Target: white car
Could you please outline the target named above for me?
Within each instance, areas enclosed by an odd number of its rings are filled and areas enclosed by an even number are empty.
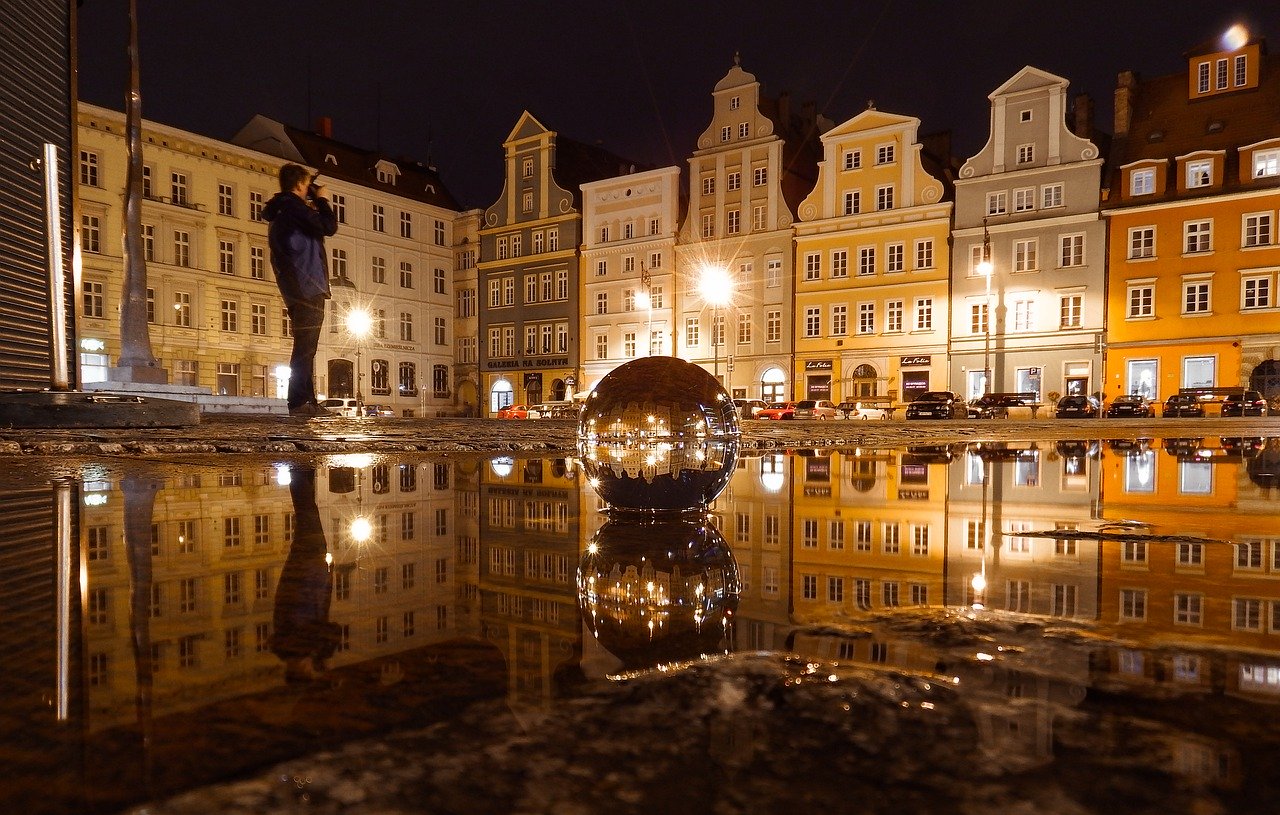
[[[858,401],[860,402],[843,402],[836,406],[845,418],[859,420],[889,420],[891,416],[891,410],[876,406]]]
[[[361,408],[358,404],[357,400],[353,398],[328,398],[320,401],[320,406],[328,410],[337,415],[345,417],[356,417],[361,415]]]

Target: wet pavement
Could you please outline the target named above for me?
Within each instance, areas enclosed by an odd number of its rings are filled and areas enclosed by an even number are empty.
[[[40,813],[638,813],[642,812],[1201,813],[1266,812],[1280,795],[1280,450],[1277,419],[1117,421],[748,423],[730,484],[705,517],[649,526],[605,513],[572,456],[576,425],[563,421],[277,419],[222,416],[185,430],[0,432],[0,521],[10,530],[3,578],[7,667],[0,723],[11,773],[0,789],[7,810]],[[71,516],[71,539],[59,531],[59,505]],[[293,654],[328,654],[299,666]]]

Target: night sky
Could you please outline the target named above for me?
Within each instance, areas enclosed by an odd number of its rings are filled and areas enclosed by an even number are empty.
[[[986,141],[990,92],[1028,63],[1062,76],[1096,100],[1098,122],[1109,130],[1116,73],[1125,69],[1152,77],[1183,70],[1183,52],[1242,22],[1280,48],[1280,3],[1099,0],[1014,2],[915,0],[816,2],[657,0],[434,2],[430,0],[138,0],[144,118],[226,140],[257,112],[305,128],[321,115],[333,118],[336,139],[435,164],[452,193],[467,206],[489,206],[501,192],[503,141],[525,108],[550,129],[580,141],[594,142],[642,164],[685,166],[698,134],[710,123],[712,86],[730,69],[735,51],[771,97],[789,91],[795,109],[808,100],[837,124],[857,114],[873,99],[880,110],[920,117],[922,134],[950,129],[956,154],[967,159]],[[86,101],[122,110],[127,78],[127,0],[84,0],[80,10],[80,97]]]

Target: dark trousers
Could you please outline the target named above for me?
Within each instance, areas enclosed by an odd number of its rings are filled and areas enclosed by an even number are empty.
[[[307,403],[316,403],[314,363],[325,312],[326,297],[320,296],[312,299],[289,301],[287,305],[294,340],[290,364],[290,374],[287,403],[290,410]]]

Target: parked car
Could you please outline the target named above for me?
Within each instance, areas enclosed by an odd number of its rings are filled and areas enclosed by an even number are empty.
[[[922,419],[926,418],[941,419],[957,419],[968,418],[968,404],[959,394],[947,391],[927,391],[906,406],[906,419]]]
[[[814,419],[825,420],[837,418],[838,412],[834,404],[828,400],[801,400],[796,403],[793,419]]]
[[[850,419],[869,420],[873,419],[880,420],[887,420],[891,418],[891,411],[886,408],[853,401],[846,401],[836,405],[837,410],[841,412],[845,418]]]
[[[756,418],[764,420],[775,420],[790,419],[794,418],[796,402],[776,402],[770,404],[764,409],[758,412]]]
[[[361,415],[361,407],[355,398],[339,398],[335,397],[325,399],[320,402],[320,406],[328,410],[335,415],[346,417],[357,417]]]
[[[526,418],[532,419],[561,418],[577,417],[578,406],[570,401],[554,401],[534,405],[528,408]]]
[[[393,409],[388,405],[370,404],[363,405],[363,415],[370,417],[394,417],[395,413]]]
[[[1230,394],[1225,397],[1221,410],[1221,416],[1226,417],[1257,416],[1261,417],[1268,415],[1267,401],[1259,391],[1253,390],[1247,390],[1240,394]]]
[[[757,418],[758,413],[767,407],[767,403],[759,399],[734,399],[733,402],[741,419],[752,419]]]
[[[1096,418],[1100,411],[1100,405],[1095,398],[1083,395],[1068,395],[1058,400],[1055,410],[1055,418]]]
[[[1205,416],[1204,406],[1198,397],[1192,394],[1175,393],[1168,398],[1163,405],[1162,414],[1165,418],[1178,417],[1192,417],[1199,418]]]
[[[528,418],[528,406],[524,404],[512,404],[500,409],[496,414],[496,418],[501,419],[524,419]]]
[[[1105,412],[1106,418],[1153,418],[1155,414],[1154,406],[1146,397],[1136,394],[1117,396],[1107,407]]]

